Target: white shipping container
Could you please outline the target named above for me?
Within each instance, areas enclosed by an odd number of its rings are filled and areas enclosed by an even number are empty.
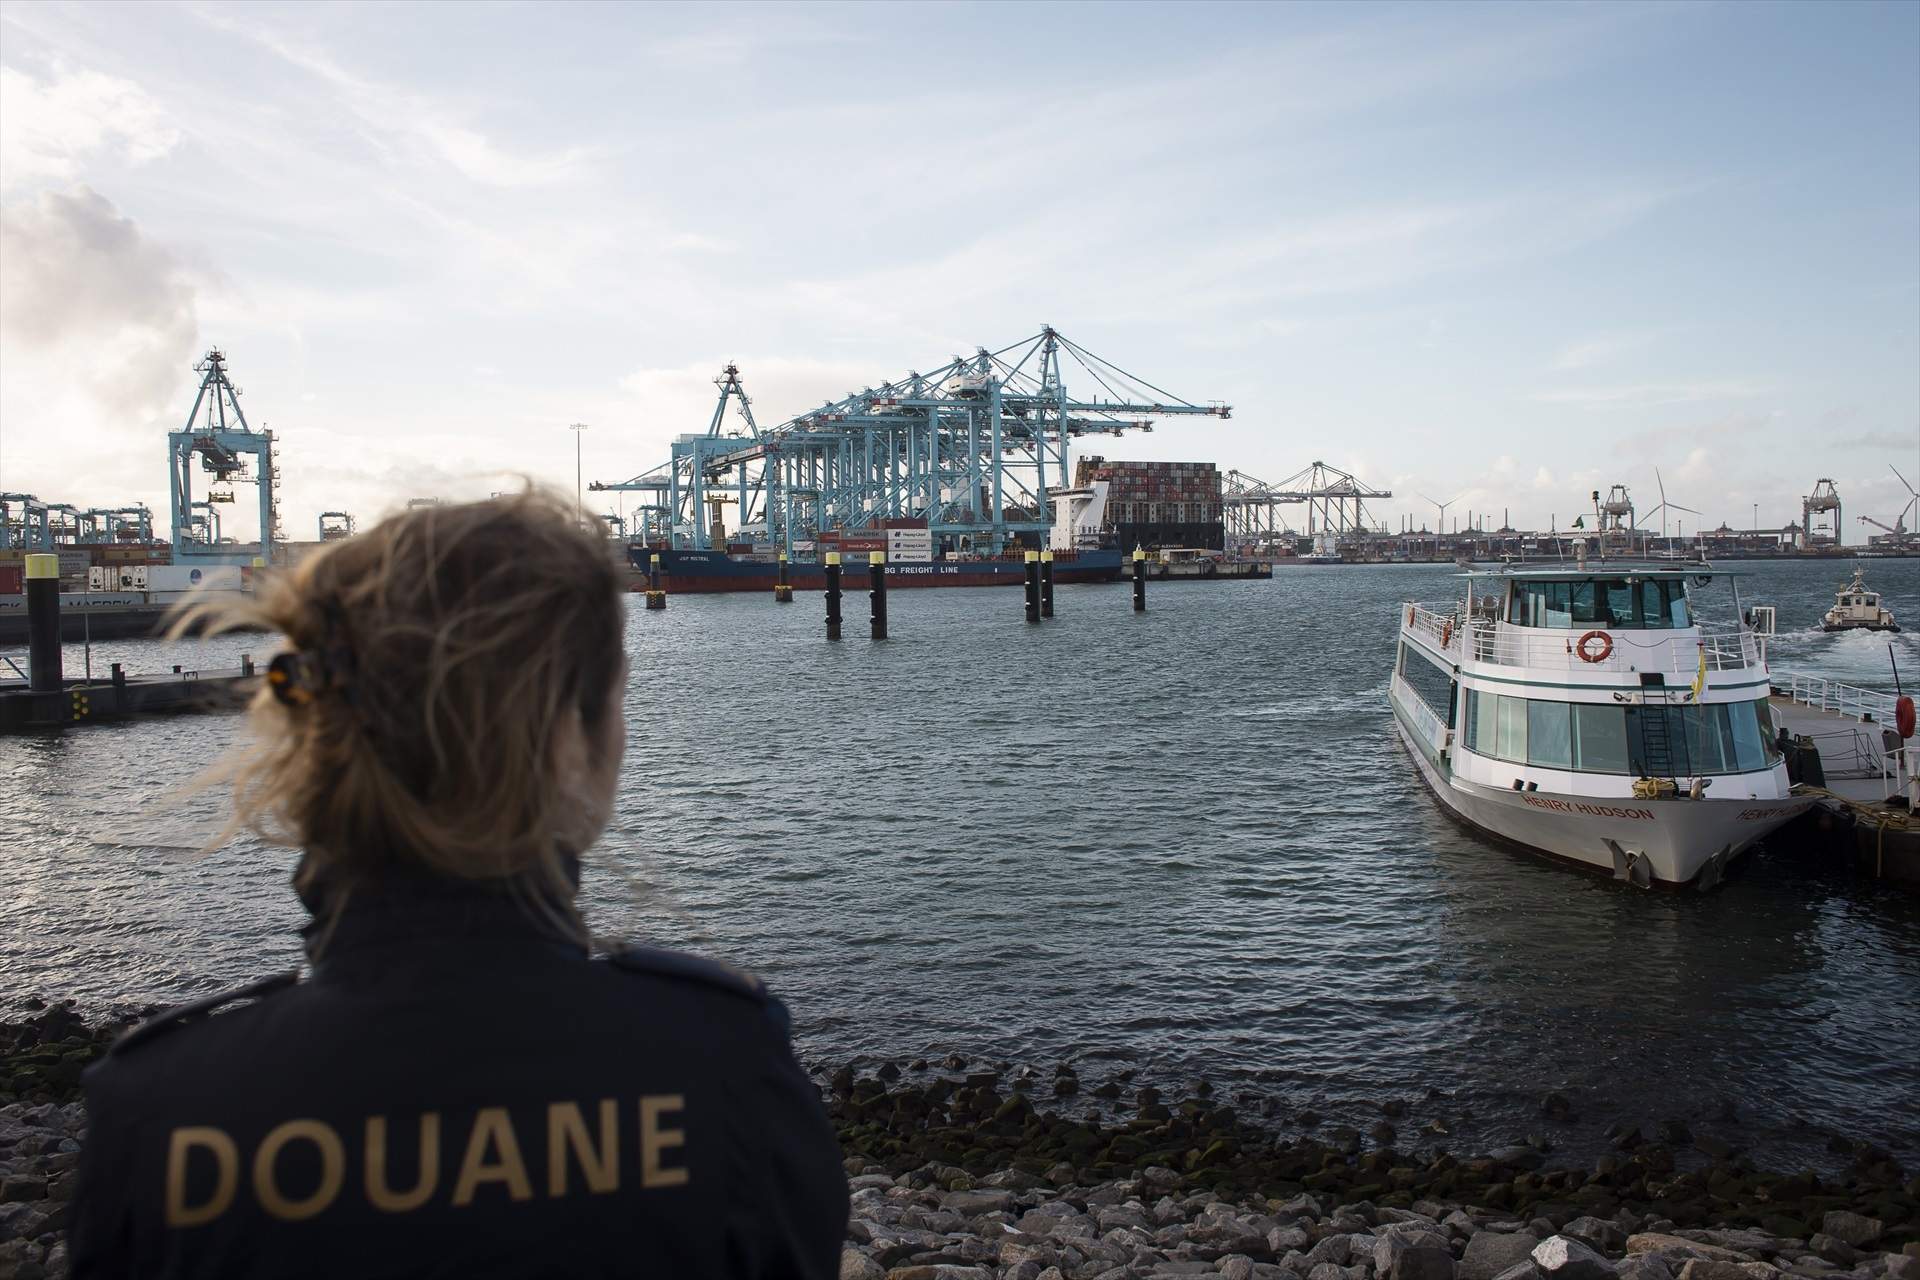
[[[111,585],[109,578],[111,570],[101,566],[90,566],[88,573],[88,588],[95,591],[110,589]]]
[[[148,586],[152,591],[176,593],[201,588],[239,591],[244,585],[242,567],[235,565],[209,565],[205,566],[172,565],[168,566],[148,566]]]

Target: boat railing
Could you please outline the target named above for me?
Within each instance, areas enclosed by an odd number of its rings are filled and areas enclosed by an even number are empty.
[[[1772,678],[1774,688],[1798,703],[1857,719],[1869,719],[1884,726],[1895,723],[1895,696],[1887,693],[1852,685],[1822,677],[1789,672],[1774,672]]]
[[[1461,601],[1443,602],[1408,602],[1403,607],[1403,616],[1407,627],[1429,637],[1434,646],[1443,650],[1451,648],[1460,641],[1459,613]]]
[[[1591,628],[1606,635],[1610,644],[1590,640],[1583,655],[1581,643],[1586,631],[1529,628],[1493,623],[1472,627],[1468,655],[1472,660],[1506,666],[1600,672],[1654,672],[1691,677],[1697,673],[1703,658],[1708,672],[1744,670],[1760,665],[1759,645],[1751,633],[1742,630],[1717,634],[1706,632],[1693,636],[1622,629]]]

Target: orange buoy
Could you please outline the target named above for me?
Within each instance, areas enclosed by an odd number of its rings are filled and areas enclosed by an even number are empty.
[[[1895,720],[1897,731],[1902,739],[1911,739],[1914,735],[1916,727],[1916,713],[1914,700],[1909,696],[1902,695],[1897,699]]]

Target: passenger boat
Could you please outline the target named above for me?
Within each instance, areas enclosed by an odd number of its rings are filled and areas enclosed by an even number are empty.
[[[1453,816],[1504,841],[1642,885],[1715,884],[1735,857],[1811,803],[1792,795],[1771,712],[1764,637],[1742,618],[1730,627],[1706,626],[1695,618],[1688,585],[1712,580],[1709,568],[1579,566],[1468,573],[1463,600],[1403,606],[1390,699],[1397,729],[1428,786]]]
[[[1895,632],[1900,630],[1891,612],[1882,605],[1880,596],[1865,585],[1863,571],[1856,568],[1851,581],[1838,591],[1835,605],[1823,615],[1823,630],[1829,632],[1856,630]]]

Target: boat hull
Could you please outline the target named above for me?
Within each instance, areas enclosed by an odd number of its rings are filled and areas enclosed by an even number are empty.
[[[1764,836],[1806,810],[1811,801],[1801,798],[1718,800],[1685,798],[1625,799],[1520,791],[1476,784],[1453,775],[1413,729],[1395,701],[1395,729],[1429,789],[1451,816],[1477,831],[1524,850],[1588,869],[1666,888],[1695,884],[1706,870],[1714,876]]]
[[[771,591],[778,581],[779,566],[775,562],[737,559],[720,552],[632,548],[630,554],[633,569],[644,575],[652,555],[659,555],[663,590],[673,594]],[[887,582],[888,589],[1024,585],[1025,563],[1011,560],[982,560],[888,563]],[[1059,584],[1115,581],[1122,575],[1122,555],[1117,551],[1084,551],[1054,562],[1054,581]],[[797,591],[817,591],[825,589],[825,567],[814,561],[790,561],[788,583]],[[842,581],[844,590],[865,589],[869,577],[866,564],[855,563],[845,566]],[[634,590],[644,590],[644,578],[634,584]]]
[[[1902,629],[1896,624],[1892,623],[1885,624],[1860,622],[1858,623],[1830,623],[1823,625],[1822,630],[1829,633],[1856,630],[1896,633]]]

